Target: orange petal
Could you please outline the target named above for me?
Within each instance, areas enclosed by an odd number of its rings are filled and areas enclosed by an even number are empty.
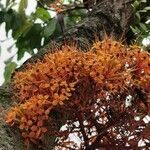
[[[38,129],[38,127],[34,125],[31,127],[32,132],[33,131],[37,131]]]
[[[41,120],[37,122],[37,126],[40,126],[38,127],[43,126],[43,120]]]
[[[35,137],[35,132],[31,131],[29,134],[30,139],[31,138]]]
[[[47,128],[46,127],[42,127],[41,130],[41,132],[45,133],[46,131],[47,133]]]

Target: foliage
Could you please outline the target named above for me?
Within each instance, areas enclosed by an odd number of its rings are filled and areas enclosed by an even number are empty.
[[[150,1],[148,0],[135,0],[135,3],[134,1],[133,5],[135,16],[134,22],[131,27],[131,28],[133,32],[136,36],[138,43],[140,43],[142,46],[142,41],[145,37],[146,38],[150,36],[150,15],[149,17],[150,11]]]
[[[60,23],[62,20],[58,21],[57,19],[59,14],[63,14],[64,24],[66,29],[75,24],[79,21],[85,16],[87,12],[83,3],[79,0],[68,0],[68,4],[64,4],[65,0],[38,0],[35,12],[34,12],[29,15],[26,14],[26,10],[30,2],[27,0],[20,0],[18,10],[13,9],[16,4],[16,0],[6,0],[6,8],[0,2],[0,24],[7,23],[5,28],[7,35],[9,31],[12,31],[12,36],[15,41],[15,44],[18,50],[17,55],[17,59],[20,60],[24,55],[26,51],[32,55],[34,54],[34,49],[39,49],[43,46],[47,44],[50,40],[56,38],[62,34]],[[134,23],[131,27],[132,30],[136,37],[138,37],[138,42],[141,43],[142,39],[149,36],[149,32],[150,28],[149,24],[145,23],[148,19],[150,9],[148,0],[135,0],[134,5],[133,3],[134,11],[136,15]],[[51,14],[52,11],[57,14],[54,18]],[[8,74],[7,70],[5,68],[5,74]],[[5,79],[7,82],[6,76]],[[8,68],[8,66],[5,67]]]
[[[96,41],[90,51],[84,52],[77,49],[76,46],[63,45],[61,49],[57,50],[52,54],[46,54],[43,59],[31,64],[27,64],[26,68],[22,71],[16,72],[13,78],[12,85],[15,94],[14,101],[16,97],[19,101],[17,105],[11,108],[6,117],[6,122],[19,128],[26,143],[32,142],[39,145],[41,140],[44,145],[44,138],[46,134],[51,137],[57,137],[55,148],[61,149],[65,148],[76,149],[86,149],[109,148],[112,146],[116,149],[138,149],[138,143],[142,138],[145,143],[145,147],[148,147],[149,142],[145,141],[149,139],[150,135],[149,131],[149,125],[144,122],[143,119],[145,115],[150,114],[150,105],[148,96],[150,91],[150,64],[149,53],[143,50],[139,47],[135,45],[129,47],[121,44],[121,41],[118,42],[106,37],[103,42]],[[69,138],[72,133],[80,140],[78,143]],[[56,126],[59,124],[66,126],[64,130],[59,130]],[[139,120],[135,120],[138,116]]]
[[[53,11],[57,10],[56,5],[57,7],[56,2],[48,8],[44,7],[40,5],[41,3],[37,5],[36,10],[35,12],[34,12],[29,16],[26,15],[25,11],[27,7],[28,3],[27,4],[28,0],[22,0],[20,1],[18,11],[14,10],[12,6],[15,4],[15,0],[7,0],[6,8],[3,8],[0,12],[1,23],[5,22],[6,24],[6,33],[8,33],[11,29],[12,31],[12,36],[16,41],[16,45],[18,49],[18,60],[20,60],[23,56],[25,52],[26,51],[31,54],[35,53],[32,51],[36,48],[39,49],[40,47],[44,45],[48,42],[50,38],[53,38],[61,34],[60,27],[57,20],[51,16],[50,12],[49,12],[53,7]],[[36,23],[38,18],[42,21],[40,23]],[[44,39],[44,43],[41,42],[42,39]],[[71,22],[70,18],[68,22]],[[65,22],[67,23],[65,24],[71,24],[69,23]],[[76,13],[77,9],[74,13]],[[76,20],[74,20],[75,24]],[[81,10],[80,13],[82,13]],[[67,18],[66,21],[68,21]],[[72,16],[74,15],[73,13]],[[49,33],[47,32],[50,31]]]
[[[5,82],[10,81],[11,77],[11,75],[14,71],[17,65],[15,62],[10,62],[9,60],[7,64],[6,62],[6,66],[4,74],[5,78]]]
[[[76,10],[74,5],[72,1],[67,5],[64,8],[63,3],[64,2],[54,1],[41,1],[43,0],[38,1],[35,12],[31,13],[30,15],[26,15],[26,11],[28,4],[29,6],[28,0],[20,0],[19,6],[18,10],[13,9],[14,6],[16,6],[16,0],[6,0],[6,7],[4,7],[1,3],[0,6],[0,24],[4,23],[6,24],[5,29],[7,35],[9,31],[12,31],[12,36],[15,41],[15,44],[18,50],[17,53],[17,60],[19,60],[24,56],[25,52],[27,52],[32,55],[34,54],[34,49],[39,49],[43,46],[48,43],[50,39],[56,38],[62,34],[61,27],[58,20],[57,21],[57,16],[52,16],[51,13],[52,11],[58,14],[63,13],[64,17],[65,28],[67,28],[74,24],[81,19],[86,12],[83,8],[82,6],[80,10],[78,9]],[[8,74],[7,69],[5,69],[5,74]],[[70,9],[70,11],[66,12],[66,9]],[[56,4],[59,2],[60,5]],[[6,66],[7,68],[10,66]],[[7,81],[6,76],[5,79]],[[11,63],[11,59],[10,62],[8,63]]]

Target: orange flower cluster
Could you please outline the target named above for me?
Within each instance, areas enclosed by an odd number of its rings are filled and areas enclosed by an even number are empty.
[[[14,75],[12,83],[17,97],[19,98],[20,102],[17,106],[13,107],[8,113],[6,117],[6,122],[12,125],[18,126],[21,131],[24,138],[33,142],[35,142],[43,137],[46,131],[48,133],[47,123],[50,118],[50,113],[53,108],[62,106],[68,102],[71,101],[75,103],[79,98],[79,93],[75,94],[77,89],[79,92],[79,86],[81,82],[89,82],[88,79],[93,81],[94,87],[94,95],[97,99],[106,97],[106,93],[114,94],[123,92],[135,86],[138,87],[142,87],[145,91],[150,92],[150,61],[149,54],[146,52],[141,50],[141,48],[136,46],[127,47],[118,42],[108,38],[107,38],[102,41],[96,41],[90,51],[86,52],[79,51],[76,47],[64,46],[53,54],[46,54],[42,60],[38,60],[36,63],[28,64],[25,70],[18,72]],[[90,87],[84,87],[85,89]],[[90,93],[88,95],[90,98]],[[82,100],[86,101],[85,99]]]
[[[48,115],[51,109],[51,108],[48,101],[47,102],[48,96],[37,95],[30,98],[30,100],[25,103],[15,107],[11,109],[11,114],[10,112],[7,116],[7,122],[12,124],[10,125],[12,125],[15,123],[19,125],[19,128],[22,132],[22,136],[27,139],[29,138],[29,139],[35,143],[35,140],[40,139],[42,138],[43,132],[44,134],[47,130],[46,126],[45,128],[44,126],[44,122],[49,119]]]

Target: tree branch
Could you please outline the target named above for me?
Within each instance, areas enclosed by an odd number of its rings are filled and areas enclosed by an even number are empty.
[[[108,131],[108,129],[109,129],[114,126],[121,122],[120,120],[123,118],[125,117],[123,116],[125,116],[127,112],[122,112],[124,113],[121,113],[119,117],[115,118],[111,121],[110,120],[107,124],[106,122],[105,128],[102,129],[104,130],[99,130],[101,131],[97,130],[98,134],[98,135],[95,140],[91,145],[89,148],[89,150],[96,150],[94,149],[99,148],[99,143],[101,139]]]

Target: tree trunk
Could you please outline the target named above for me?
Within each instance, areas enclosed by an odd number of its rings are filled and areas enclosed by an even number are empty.
[[[132,19],[132,10],[131,3],[134,1],[130,0],[99,0],[99,3],[95,6],[94,7],[92,11],[88,13],[87,17],[75,26],[69,29],[65,32],[63,36],[59,37],[54,41],[50,41],[48,45],[47,45],[39,51],[39,53],[34,56],[23,64],[17,71],[21,70],[29,63],[36,62],[37,58],[42,59],[43,55],[46,53],[50,53],[53,49],[54,46],[61,46],[64,42],[67,43],[72,43],[72,42],[76,43],[79,48],[84,51],[88,50],[88,49],[91,45],[97,36],[101,41],[105,35],[105,33],[112,36],[117,39],[121,38],[121,37],[127,33]],[[1,110],[0,119],[0,150],[22,150],[23,148],[23,141],[18,130],[13,128],[12,128],[6,124],[3,118],[8,108],[12,105],[11,98],[13,94],[10,89],[9,84],[5,86],[7,87],[1,87],[0,90],[0,112]],[[52,138],[51,141],[50,145],[48,145],[48,148],[44,148],[46,149],[53,149],[49,146],[53,147],[54,143],[54,138]],[[34,147],[33,147],[30,149],[38,149]],[[59,127],[61,125],[58,125],[58,129]],[[126,38],[125,35],[124,38]]]

